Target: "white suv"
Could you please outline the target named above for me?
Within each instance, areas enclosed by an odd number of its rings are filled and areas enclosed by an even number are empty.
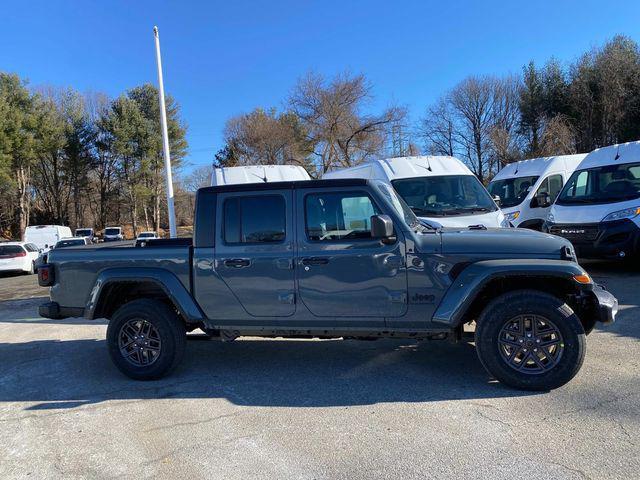
[[[6,242],[0,244],[0,272],[6,272],[11,271],[28,273],[32,274],[36,272],[35,263],[40,253],[38,248],[34,243],[20,242]]]

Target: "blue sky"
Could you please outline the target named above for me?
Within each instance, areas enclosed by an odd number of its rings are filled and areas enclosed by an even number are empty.
[[[298,77],[310,70],[329,76],[345,70],[366,74],[373,84],[376,97],[372,110],[393,103],[407,106],[414,120],[420,117],[426,106],[467,75],[518,73],[529,59],[541,63],[553,55],[565,63],[620,32],[640,41],[637,23],[640,13],[640,2],[566,1],[442,2],[420,1],[279,1],[109,2],[3,1],[0,34],[0,70],[18,73],[35,85],[72,86],[82,91],[102,91],[112,96],[138,84],[156,81],[152,26],[160,26],[166,90],[181,104],[190,144],[189,164],[207,165],[222,145],[222,130],[227,117],[259,107],[280,106]]]

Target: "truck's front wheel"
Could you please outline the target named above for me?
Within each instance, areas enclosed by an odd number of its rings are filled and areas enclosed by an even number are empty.
[[[127,303],[118,309],[110,320],[107,330],[107,344],[112,361],[120,371],[131,378],[138,380],[152,380],[160,378],[166,374],[180,362],[184,352],[186,340],[186,332],[183,324],[173,310],[161,301],[149,299],[139,299]]]
[[[521,290],[503,294],[488,304],[478,319],[476,331],[476,347],[479,358],[486,369],[501,382],[517,388],[531,390],[549,390],[562,386],[575,376],[583,363],[586,344],[586,337],[582,324],[574,312],[562,300],[543,292],[528,290]]]

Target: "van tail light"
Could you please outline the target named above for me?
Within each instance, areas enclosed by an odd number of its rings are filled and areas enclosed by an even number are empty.
[[[53,265],[47,264],[38,267],[38,281],[39,285],[45,287],[53,285],[55,276],[54,273],[55,271]]]

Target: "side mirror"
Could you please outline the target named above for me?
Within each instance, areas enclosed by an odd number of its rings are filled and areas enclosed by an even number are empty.
[[[548,193],[544,192],[537,194],[534,198],[531,203],[532,203],[531,207],[536,208],[536,207],[541,208],[545,208],[551,206],[551,199]]]
[[[494,201],[499,208],[501,204],[501,197],[498,195],[494,195],[493,198]]]
[[[374,215],[370,217],[371,227],[371,234],[372,238],[379,239],[383,241],[383,243],[391,243],[395,241],[393,222],[391,218],[387,215]]]

